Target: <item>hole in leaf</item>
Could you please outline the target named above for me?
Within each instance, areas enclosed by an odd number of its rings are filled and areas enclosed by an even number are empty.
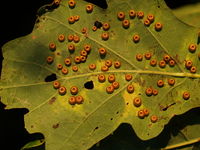
[[[128,103],[127,101],[126,105],[130,104]]]
[[[102,23],[98,21],[95,21],[94,24],[94,26],[98,27],[96,28],[101,28],[102,27]]]
[[[57,80],[57,78],[56,74],[52,74],[50,75],[45,78],[45,82],[51,82]]]
[[[90,3],[92,3],[104,9],[107,9],[108,6],[106,0],[94,0],[96,1],[92,0],[84,0]]]
[[[173,9],[183,6],[190,4],[195,4],[199,2],[198,0],[174,0],[176,1],[172,0],[165,0],[166,3],[168,7],[171,7],[169,8]]]
[[[115,113],[118,114],[120,112],[118,111]]]
[[[93,81],[89,81],[85,83],[84,86],[86,89],[93,89],[94,87]]]
[[[177,103],[173,103],[169,105],[163,108],[162,107],[162,111],[165,111],[172,106],[176,104]]]
[[[113,120],[113,118],[109,119],[112,120]]]
[[[166,107],[161,110],[165,111],[169,108],[167,107]]]
[[[100,128],[98,126],[94,128],[96,129],[92,130],[94,131],[98,129]]]

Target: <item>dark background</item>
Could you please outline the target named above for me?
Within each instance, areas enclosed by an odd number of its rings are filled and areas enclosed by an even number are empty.
[[[0,32],[0,48],[7,42],[14,39],[28,34],[32,31],[36,18],[36,13],[39,8],[44,5],[52,2],[52,0],[11,0],[13,1],[5,0],[0,1],[0,25],[1,23]],[[5,150],[17,150],[28,141],[33,139],[33,135],[29,135],[24,128],[24,122],[23,120],[24,114],[28,112],[26,109],[20,109],[4,110],[4,105],[0,102],[0,149]],[[165,0],[167,4],[170,8],[174,8],[191,3],[200,2],[200,0]],[[135,140],[140,142],[142,145],[142,141],[138,139],[133,137],[134,133],[129,126],[122,125],[115,133],[121,135],[124,131]],[[102,7],[106,7],[104,0],[87,0],[91,2],[94,1]],[[108,141],[114,137],[107,137],[103,142],[104,144]],[[2,62],[2,53],[0,53],[0,59]],[[1,62],[0,64],[0,70],[1,68]],[[163,133],[161,136],[165,135]],[[125,130],[122,132],[120,131]],[[97,148],[92,148],[95,149]]]

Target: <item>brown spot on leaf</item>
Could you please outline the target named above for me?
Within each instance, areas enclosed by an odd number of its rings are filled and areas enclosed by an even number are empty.
[[[56,97],[52,97],[49,101],[49,104],[53,104],[56,100]]]
[[[33,40],[37,38],[36,37],[34,34],[32,37]]]
[[[55,124],[51,127],[53,127],[55,129],[59,127],[59,123]]]

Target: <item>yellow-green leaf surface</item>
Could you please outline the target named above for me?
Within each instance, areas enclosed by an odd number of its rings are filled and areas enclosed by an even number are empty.
[[[38,150],[42,150],[42,148],[39,148],[44,144],[44,140],[42,139],[38,140],[34,140],[30,142],[23,146],[20,150],[34,150],[32,149]]]
[[[179,19],[188,24],[193,26],[200,27],[200,3],[197,3],[193,4],[181,7],[173,10],[173,12]]]
[[[107,0],[108,8],[104,9],[94,5],[91,13],[86,12],[87,1],[77,0],[75,8],[69,8],[67,0],[62,0],[60,4],[57,8],[42,15],[39,20],[35,25],[33,32],[27,36],[16,39],[3,46],[3,54],[4,58],[1,81],[1,92],[2,102],[7,105],[7,109],[14,108],[29,108],[29,113],[25,115],[25,127],[30,133],[41,132],[45,135],[46,150],[83,150],[87,149],[111,133],[122,123],[127,123],[131,124],[138,137],[144,140],[150,139],[158,135],[173,116],[184,113],[192,108],[200,106],[199,91],[199,80],[200,76],[198,55],[200,49],[197,44],[198,36],[198,29],[185,24],[178,20],[172,13],[165,4],[163,0]],[[156,59],[158,63],[162,60],[164,55],[169,55],[176,63],[174,67],[170,67],[168,63],[163,69],[158,64],[154,67],[150,65],[150,60],[146,60],[143,56],[143,61],[136,61],[136,54],[144,54],[148,52],[152,54],[151,60]],[[56,89],[53,88],[53,83],[44,81],[46,77],[53,73],[55,73],[61,85],[66,87],[67,93],[61,96]],[[85,63],[74,64],[74,57],[79,55],[85,44],[90,44],[92,48]],[[73,86],[77,86],[79,90],[78,94],[84,98],[83,104],[69,105],[68,100],[72,95],[69,90]],[[107,78],[111,73],[115,75],[117,81],[121,86],[111,94],[106,93],[106,87],[110,85]],[[112,65],[107,72],[102,72],[101,69],[107,59],[121,62],[121,67],[117,69]],[[105,31],[101,28],[96,31],[91,30],[95,21],[110,23],[110,29]],[[122,27],[122,22],[117,17],[117,13],[121,11],[125,13],[125,18],[130,21],[130,27],[126,29]],[[144,19],[133,18],[129,18],[128,12],[132,9],[144,12]],[[191,60],[197,69],[196,73],[191,73],[185,66],[185,60]],[[143,23],[148,14],[152,14],[156,17],[154,21],[148,28]],[[70,34],[80,36],[80,40],[78,43],[68,42],[67,37]],[[145,92],[146,88],[157,89],[159,93],[155,96],[147,96]],[[149,110],[150,114],[141,120],[138,116],[138,111],[145,109]],[[63,75],[61,71],[57,69],[57,64],[61,64],[70,71],[67,75]],[[133,106],[133,98],[140,97],[142,101],[142,105],[138,107]],[[73,24],[69,24],[68,17],[80,15],[80,19]],[[70,54],[67,48],[68,43],[73,43],[76,47],[75,53]],[[105,58],[100,57],[98,49],[104,47],[107,51]],[[84,84],[88,81],[92,81],[94,85],[94,89],[85,89]],[[189,52],[188,47],[192,43],[197,45],[196,53]],[[98,81],[98,74],[105,74],[106,80],[103,84]],[[49,42],[55,42],[57,49],[54,51],[49,50]],[[64,62],[65,58],[69,58],[73,61],[70,67],[65,66]],[[134,93],[128,93],[126,87],[131,83],[134,87]],[[105,32],[109,33],[109,39],[106,41],[102,40],[101,34]],[[156,32],[155,25],[159,21],[163,26],[162,30]],[[58,42],[58,36],[63,33],[66,37],[65,42]],[[133,37],[136,33],[140,36],[140,40],[137,44],[133,42]],[[125,81],[125,74],[131,74],[133,77],[131,81]],[[157,87],[157,80],[164,80],[164,87]],[[54,60],[52,64],[48,64],[46,60],[48,56],[52,56]],[[183,93],[187,91],[191,97],[187,100],[183,99]],[[91,64],[96,64],[96,69],[92,71],[87,67]],[[175,79],[175,84],[172,86],[168,84],[168,79]],[[153,124],[150,118],[157,115],[158,120]],[[78,68],[77,73],[71,70],[75,64]],[[86,34],[81,32],[85,26],[87,29]]]

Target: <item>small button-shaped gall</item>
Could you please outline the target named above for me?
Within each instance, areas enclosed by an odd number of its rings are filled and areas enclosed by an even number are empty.
[[[152,55],[150,52],[148,52],[144,54],[145,58],[148,60],[150,60]]]
[[[146,26],[150,26],[151,22],[147,19],[144,20],[144,25]]]
[[[68,4],[70,8],[74,8],[76,4],[77,3],[73,0],[69,0],[68,3]]]
[[[134,86],[131,84],[127,86],[127,92],[129,93],[133,93],[134,91]]]
[[[96,31],[97,29],[96,25],[95,27],[94,25],[92,28],[93,31]]]
[[[170,60],[172,58],[167,54],[166,53],[163,57],[163,59],[167,64]]]
[[[163,60],[162,59],[159,63],[160,68],[165,68],[166,64],[167,63]]]
[[[143,57],[143,55],[141,54],[136,54],[136,57],[137,61],[142,61]]]
[[[54,3],[57,7],[59,5],[61,0],[54,0]]]
[[[168,79],[168,83],[171,87],[172,86],[175,84],[175,79]]]
[[[142,119],[146,116],[145,115],[143,110],[139,110],[138,112],[138,116],[141,120]]]
[[[158,90],[157,89],[153,89],[152,93],[154,96],[158,95]]]
[[[54,42],[50,42],[49,44],[49,48],[51,51],[55,51],[56,49],[56,44]]]
[[[109,23],[103,23],[103,30],[107,31],[107,29],[108,31],[110,27]]]
[[[84,101],[83,97],[80,95],[79,95],[75,97],[76,103],[77,104],[82,104]]]
[[[76,104],[76,100],[75,96],[70,96],[68,100],[69,104],[74,105]]]
[[[66,93],[66,88],[64,86],[60,86],[62,87],[59,87],[58,91],[60,95],[65,95]]]
[[[80,63],[81,61],[80,56],[75,56],[74,61],[76,63]]]
[[[74,24],[75,23],[75,19],[74,16],[70,16],[68,19],[69,24]]]
[[[130,21],[126,19],[122,21],[122,25],[125,29],[129,28],[130,24]]]
[[[170,67],[174,67],[176,63],[173,59],[171,59],[168,64],[169,64]]]
[[[190,69],[191,74],[192,73],[196,73],[197,70],[195,66],[192,66]]]
[[[141,106],[142,102],[141,98],[137,97],[133,99],[133,102],[134,106],[138,107]]]
[[[74,36],[71,34],[69,34],[67,38],[69,42],[72,42],[74,40]]]
[[[84,46],[84,50],[88,53],[91,51],[91,45],[89,44],[85,44]]]
[[[144,12],[140,11],[137,12],[137,16],[140,20],[141,19],[144,17]]]
[[[112,94],[114,92],[114,88],[113,85],[110,85],[106,87],[106,91],[108,94]]]
[[[152,96],[153,92],[153,89],[151,88],[147,88],[145,91],[146,95],[148,96]]]
[[[68,69],[63,67],[62,70],[61,70],[64,75],[68,74]]]
[[[133,42],[138,43],[140,40],[140,36],[138,34],[134,34],[136,35],[133,35]]]
[[[87,51],[83,50],[81,50],[80,53],[81,56],[87,56]]]
[[[57,69],[60,70],[64,67],[63,66],[62,64],[57,64]]]
[[[80,37],[78,35],[74,35],[74,42],[77,43],[80,41]]]
[[[60,42],[64,42],[65,40],[65,35],[64,34],[60,34],[59,36],[58,34],[58,41]]]
[[[122,19],[123,21],[125,17],[125,13],[123,12],[118,12],[117,14],[117,18],[122,21]]]
[[[95,70],[96,69],[96,65],[94,64],[90,64],[89,67],[90,70]]]
[[[80,58],[81,62],[85,62],[87,58],[88,57],[82,56],[80,56]]]
[[[190,97],[190,93],[186,91],[187,92],[183,92],[183,99],[188,100]]]
[[[85,34],[86,32],[87,34],[87,29],[88,28],[84,27],[81,29],[81,33]]]
[[[115,88],[113,89],[118,89],[119,87],[119,82],[115,81],[112,83],[112,86]]]
[[[156,123],[158,121],[158,117],[156,115],[152,115],[150,118],[150,119],[152,123]]]
[[[102,40],[107,41],[109,38],[109,33],[107,32],[105,32],[101,34],[101,36]]]
[[[99,75],[98,76],[98,81],[102,83],[103,81],[104,83],[106,79],[105,75],[101,74]]]
[[[158,31],[162,30],[163,25],[159,22],[158,22],[156,23],[155,24],[155,30]]]
[[[114,63],[114,67],[117,69],[121,67],[121,62],[119,61],[115,61]]]
[[[72,66],[72,70],[75,72],[79,71],[78,70],[78,67],[76,66]]]
[[[54,81],[53,83],[53,87],[56,89],[58,89],[60,86],[60,82],[58,81]]]
[[[164,81],[162,80],[158,80],[157,83],[158,88],[159,87],[163,87],[164,85]]]
[[[81,18],[80,17],[79,15],[75,15],[74,18],[75,21],[77,21]]]
[[[143,111],[146,117],[147,116],[149,115],[149,110],[145,108],[144,110],[143,108]]]
[[[87,6],[86,4],[86,11],[87,13],[91,13],[93,10],[93,5],[92,4],[88,4]]]
[[[132,80],[132,75],[130,74],[125,74],[125,78],[127,82],[128,81]]]
[[[131,19],[135,18],[136,14],[137,13],[133,10],[130,10],[129,12],[129,16]]]
[[[188,50],[192,53],[194,53],[196,51],[197,45],[195,44],[190,44],[188,48]]]
[[[53,57],[52,56],[48,56],[46,60],[48,64],[51,64],[53,61]]]
[[[104,65],[101,67],[101,71],[105,72],[109,70],[110,69],[106,66]]]
[[[69,52],[72,53],[75,51],[75,45],[73,44],[69,44],[68,47]]]
[[[155,66],[157,65],[157,60],[156,59],[152,59],[150,62],[150,65],[154,67]]]
[[[71,65],[71,61],[70,58],[66,58],[64,62],[66,66],[70,66]]]
[[[112,65],[112,61],[111,60],[107,60],[106,59],[105,64],[107,67],[111,67]]]
[[[99,50],[98,50],[100,55],[105,56],[107,52],[105,48],[99,48]]]
[[[147,17],[148,20],[152,23],[154,20],[154,15],[152,14],[148,14]]]
[[[112,74],[108,76],[108,81],[111,83],[115,81],[115,76],[116,75]]]
[[[187,60],[185,63],[185,67],[188,69],[190,69],[191,68],[193,64],[191,60]]]
[[[72,95],[76,95],[78,92],[78,87],[76,86],[72,86],[70,89],[70,91]]]

